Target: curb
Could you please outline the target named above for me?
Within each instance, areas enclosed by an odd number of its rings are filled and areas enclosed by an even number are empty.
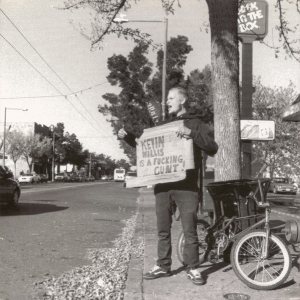
[[[139,196],[137,199],[137,213],[138,213],[135,231],[135,235],[133,243],[142,241],[143,245],[143,252],[141,257],[131,256],[129,264],[125,290],[124,291],[124,300],[144,300],[143,293],[143,278],[142,276],[144,268],[144,262],[143,264],[144,256],[145,239],[144,236],[144,216],[142,211],[143,207],[143,197]]]

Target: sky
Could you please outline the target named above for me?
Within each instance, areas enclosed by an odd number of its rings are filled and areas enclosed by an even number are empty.
[[[0,131],[2,131],[5,107],[29,109],[27,111],[7,110],[7,122],[35,122],[49,126],[62,121],[65,125],[65,131],[76,134],[84,148],[92,152],[103,153],[117,159],[125,157],[106,117],[98,112],[97,105],[105,103],[101,96],[108,92],[117,92],[116,88],[107,83],[106,77],[109,73],[107,67],[107,58],[115,54],[127,55],[133,49],[133,42],[114,36],[105,37],[102,49],[91,50],[90,40],[80,31],[81,26],[89,32],[90,17],[86,10],[67,11],[59,9],[64,3],[60,0],[0,0],[0,7],[20,31],[18,31],[0,10]],[[203,24],[208,23],[208,14],[205,0],[181,1],[181,7],[177,9],[174,15],[168,15],[169,24],[168,36],[186,35],[194,50],[189,54],[185,68],[186,73],[197,68],[201,70],[204,66],[210,64],[210,35],[204,29]],[[260,78],[263,84],[270,87],[286,87],[291,81],[295,86],[296,93],[300,93],[300,72],[299,63],[285,56],[282,51],[277,59],[273,50],[258,42],[253,43],[253,75]],[[133,4],[131,9],[125,13],[128,20],[163,20],[164,13],[159,0],[143,0]],[[162,44],[164,39],[164,28],[162,23],[142,23],[130,23],[150,34],[156,43]],[[275,0],[269,0],[269,31],[264,41],[270,45],[276,45],[278,38],[273,28],[278,20],[274,11]],[[290,22],[297,24],[297,15],[288,10]],[[19,33],[21,32],[42,57],[44,62]],[[149,57],[155,64],[155,53],[149,53]]]

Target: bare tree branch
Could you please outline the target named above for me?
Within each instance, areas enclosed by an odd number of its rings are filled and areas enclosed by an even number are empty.
[[[109,22],[106,27],[102,33],[97,39],[92,42],[92,47],[96,44],[100,42],[104,36],[108,33],[110,28],[111,28],[113,21],[119,13],[121,10],[125,5],[127,0],[122,0],[118,6],[115,10],[111,17]]]
[[[282,0],[277,0],[276,8],[277,6],[278,8],[279,14],[279,18],[280,24],[279,29],[278,27],[280,37],[284,38],[283,39],[283,47],[290,52],[291,56],[295,58],[298,62],[300,62],[300,58],[296,55],[300,55],[300,51],[293,48],[292,45],[294,42],[295,41],[290,41],[288,37],[288,33],[293,31],[292,29],[288,28],[287,22],[285,19],[285,12],[282,7]],[[297,0],[297,9],[298,8],[299,0]]]

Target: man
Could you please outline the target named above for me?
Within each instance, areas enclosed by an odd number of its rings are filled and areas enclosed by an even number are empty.
[[[202,160],[201,155],[201,151],[205,151],[208,155],[213,155],[217,152],[218,146],[214,141],[213,136],[207,125],[202,122],[197,116],[187,113],[187,95],[186,90],[180,87],[174,87],[169,91],[167,99],[167,104],[169,115],[173,116],[173,120],[184,120],[184,126],[177,134],[183,138],[189,139],[193,139],[195,169],[186,171],[186,178],[180,181],[160,184],[155,185],[154,190],[156,201],[156,208],[158,239],[158,255],[157,264],[148,272],[144,274],[143,279],[154,279],[171,275],[171,265],[172,261],[171,256],[172,251],[171,244],[172,203],[174,200],[179,211],[185,239],[185,245],[183,253],[184,262],[187,268],[187,276],[195,285],[201,285],[205,283],[199,268],[198,238],[197,235],[197,213],[199,204],[198,191],[198,175]],[[136,146],[136,137],[122,128],[118,133],[118,137],[125,140],[129,144],[134,147]]]

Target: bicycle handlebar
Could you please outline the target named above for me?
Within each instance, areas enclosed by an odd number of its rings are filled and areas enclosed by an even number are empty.
[[[247,201],[250,199],[254,200],[258,207],[265,208],[270,207],[270,204],[265,197],[262,187],[262,183],[266,183],[270,182],[270,179],[257,179],[258,185],[257,190],[256,188],[255,192],[251,191],[248,196],[246,196]],[[260,198],[264,200],[262,201],[258,201],[256,195],[259,191],[260,194]]]

